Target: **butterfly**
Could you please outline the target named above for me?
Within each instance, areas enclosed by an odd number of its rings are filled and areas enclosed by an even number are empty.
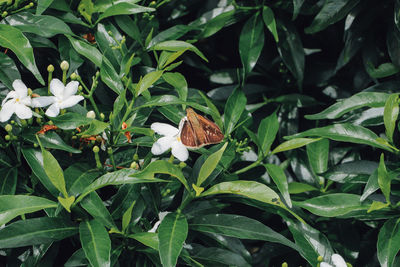
[[[206,145],[220,143],[224,138],[224,136],[220,129],[215,123],[204,117],[198,114],[191,108],[186,109],[187,117],[183,118],[180,124],[180,137],[181,141],[186,147],[193,148],[198,148],[202,147]]]

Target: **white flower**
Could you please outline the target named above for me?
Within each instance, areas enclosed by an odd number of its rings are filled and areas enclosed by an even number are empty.
[[[50,105],[47,110],[45,114],[50,117],[55,117],[59,114],[60,110],[71,107],[75,105],[79,102],[84,99],[83,96],[75,95],[78,89],[79,83],[80,82],[74,81],[69,82],[66,86],[58,79],[53,79],[50,83],[50,91],[55,96],[46,96],[33,99],[33,107],[41,107],[45,106]]]
[[[321,262],[320,267],[347,267],[347,265],[343,257],[338,254],[334,254],[331,256],[331,260],[333,264],[333,265],[330,264],[325,262]]]
[[[179,136],[180,130],[168,124],[155,122],[151,125],[151,129],[157,133],[164,136],[158,139],[152,146],[151,151],[154,155],[159,155],[171,148],[172,155],[181,161],[187,161],[189,153],[187,149],[182,143]]]
[[[31,106],[31,98],[28,94],[28,89],[24,83],[21,80],[17,79],[12,84],[14,91],[10,91],[2,102],[2,108],[0,112],[0,122],[4,122],[10,119],[10,118],[14,112],[20,119],[28,119],[32,117],[32,112],[29,106]]]

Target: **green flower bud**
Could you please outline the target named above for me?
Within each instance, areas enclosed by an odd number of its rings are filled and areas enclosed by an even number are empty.
[[[133,161],[130,166],[131,169],[136,169],[136,171],[139,167],[139,166],[136,161]]]
[[[52,64],[48,65],[47,70],[47,71],[51,73],[54,72],[54,67]]]
[[[70,75],[71,80],[75,80],[79,77],[78,76],[75,72]]]
[[[99,71],[96,71],[95,76],[98,77],[99,77],[100,73]]]
[[[139,157],[137,153],[135,153],[133,157],[134,162],[135,161],[138,161],[139,159]]]
[[[71,138],[72,140],[76,140],[78,137],[75,135],[74,134]]]
[[[27,126],[27,121],[25,119],[21,119],[20,121],[22,126],[23,127]]]
[[[4,18],[5,17],[9,14],[8,13],[7,11],[4,11],[1,16]]]
[[[93,110],[89,110],[91,111],[87,112],[86,117],[90,119],[95,119],[96,115],[94,111]]]
[[[285,262],[283,262],[281,266],[284,267],[288,267],[288,264]]]
[[[81,92],[83,88],[82,85],[79,85],[78,87],[78,91]]]
[[[15,120],[11,120],[10,122],[11,124],[15,124]]]
[[[67,71],[69,68],[69,63],[68,62],[64,60],[64,61],[61,62],[60,67],[63,71]]]
[[[7,132],[11,132],[12,130],[12,125],[8,124],[6,126],[5,124],[5,129]]]
[[[179,168],[183,168],[187,166],[188,165],[184,162],[180,162],[179,164]]]
[[[322,262],[323,261],[323,257],[322,256],[318,256],[317,259],[318,262]]]
[[[31,1],[29,4],[29,7],[33,7],[34,5],[33,1],[32,3]]]
[[[113,152],[113,151],[111,147],[110,146],[107,150],[107,152],[110,156]]]
[[[28,96],[31,96],[33,92],[31,88],[28,88]]]
[[[10,141],[11,140],[11,136],[10,135],[6,135],[5,138],[6,141]]]
[[[105,119],[105,115],[102,113],[100,113],[100,119],[103,121]]]
[[[150,6],[155,6],[156,5],[156,1],[151,1],[149,5]]]
[[[94,154],[95,153],[99,153],[99,149],[100,150],[98,146],[94,146],[93,149]]]
[[[42,121],[42,119],[38,117],[37,116],[36,121],[39,125]]]
[[[53,125],[54,124],[50,119],[50,122],[49,120],[47,124],[49,125]]]
[[[40,146],[36,143],[33,144],[34,148],[36,148]]]

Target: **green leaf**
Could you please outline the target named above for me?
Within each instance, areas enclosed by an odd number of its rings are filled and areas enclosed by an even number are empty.
[[[306,192],[318,190],[317,188],[311,185],[303,183],[296,182],[292,182],[288,184],[288,192],[291,194],[298,194]]]
[[[380,210],[385,208],[389,206],[390,204],[391,203],[386,203],[378,201],[373,201],[368,210],[367,209],[367,213],[371,213],[369,212]]]
[[[351,111],[364,107],[383,107],[389,96],[390,95],[386,93],[370,92],[360,92],[346,99],[340,100],[323,111],[316,114],[310,115],[304,115],[308,119],[314,120],[327,119],[336,119]]]
[[[217,8],[213,10],[210,11],[215,17],[212,18],[203,25],[202,24],[203,29],[201,33],[199,35],[197,39],[201,40],[211,36],[215,34],[221,30],[223,28],[228,26],[232,23],[231,21],[233,20],[236,13],[236,10],[232,10],[232,6],[228,6],[224,8]],[[203,16],[199,18],[198,18],[201,22],[205,21],[202,19],[206,19],[209,17],[205,14],[203,14]],[[223,13],[221,13],[216,16],[216,12],[213,12],[217,9],[223,11]]]
[[[58,127],[63,130],[73,130],[81,126],[84,126],[89,124],[93,119],[88,118],[82,114],[70,112],[65,113],[65,114],[52,118],[53,123]]]
[[[321,140],[308,144],[306,150],[307,148],[307,154],[309,162],[313,170],[316,174],[320,174],[327,171],[328,167],[329,151],[329,139],[321,139]]]
[[[330,25],[333,24],[347,16],[350,11],[358,4],[360,0],[327,0],[322,8],[314,19],[309,27],[305,28],[305,32],[309,34],[316,33],[323,30]]]
[[[276,25],[274,14],[272,10],[272,9],[267,6],[264,6],[263,8],[263,12],[262,14],[263,20],[266,26],[272,34],[273,35],[276,42],[278,43],[279,41]]]
[[[130,221],[131,223],[132,214],[132,210],[136,202],[137,201],[133,201],[131,205],[129,207],[124,213],[122,219],[122,231],[125,232],[125,231],[129,225]]]
[[[37,5],[36,11],[36,15],[40,15],[51,5],[54,0],[38,0]]]
[[[387,99],[385,104],[384,111],[384,116],[383,116],[385,128],[386,130],[386,134],[390,142],[393,142],[393,135],[396,125],[396,121],[398,117],[399,113],[399,95],[397,94],[391,94]]]
[[[60,204],[69,212],[71,212],[71,210],[70,209],[75,200],[75,196],[71,196],[63,198],[63,197],[60,196],[57,198]]]
[[[386,169],[385,163],[384,160],[384,154],[382,153],[380,157],[380,161],[378,169],[378,183],[380,188],[382,192],[385,197],[387,203],[391,203],[390,202],[391,180]]]
[[[270,148],[276,137],[276,135],[279,129],[279,125],[278,118],[276,114],[276,111],[269,116],[263,119],[260,124],[258,128],[257,136],[260,143],[260,148],[263,153],[264,157],[265,156],[269,153]]]
[[[400,232],[398,227],[399,225],[399,219],[394,218],[386,221],[380,230],[378,235],[377,248],[377,255],[380,265],[386,267],[395,266],[394,263],[395,257],[400,249]]]
[[[22,33],[20,30],[12,26],[4,24],[0,24],[0,46],[12,50],[24,66],[29,70],[30,70],[37,80],[43,85],[45,84],[43,79],[36,65],[34,57],[33,50],[29,41]]]
[[[42,150],[43,164],[45,172],[54,186],[62,193],[64,197],[68,197],[68,194],[66,190],[65,182],[63,172],[58,162],[53,155],[42,147]]]
[[[369,60],[366,64],[366,69],[368,73],[371,77],[376,79],[380,78],[384,78],[395,74],[399,72],[400,72],[400,67],[397,66],[390,62],[383,63],[379,65],[379,66],[375,68],[375,67]]]
[[[31,213],[40,210],[48,208],[57,208],[57,203],[44,198],[34,196],[18,195],[0,195],[0,223],[1,225],[5,224],[10,221],[14,218],[20,215],[23,215],[27,213]]]
[[[103,19],[108,17],[120,15],[130,15],[147,12],[152,12],[156,10],[153,8],[145,7],[135,4],[127,2],[120,2],[110,6],[110,7],[106,9],[96,22],[96,24]]]
[[[17,79],[21,79],[21,77],[17,67],[16,66],[13,60],[5,54],[4,53],[0,53],[0,81],[6,86],[10,89],[13,89],[12,85],[13,81]]]
[[[61,20],[57,18],[52,16],[42,15],[35,15],[31,13],[27,12],[22,12],[6,17],[5,20],[9,25],[13,26],[23,32],[27,32],[35,34],[46,38],[50,38],[58,34],[66,34],[73,35],[73,33],[67,24]]]
[[[238,88],[229,96],[229,97],[226,103],[224,113],[224,122],[225,134],[228,135],[233,131],[235,126],[239,120],[245,108],[246,103],[247,101],[246,97],[243,92],[243,91]]]
[[[258,221],[244,216],[228,214],[210,214],[203,216],[195,217],[190,224],[190,229],[192,230],[209,233],[215,233],[223,235],[242,239],[261,240],[270,242],[279,243],[299,251],[299,248],[292,242],[280,234]]]
[[[115,224],[108,210],[103,202],[96,192],[92,192],[86,197],[82,200],[80,204],[82,208],[86,210],[92,217],[102,224],[110,229],[114,228],[116,229],[118,228]]]
[[[292,205],[288,189],[288,184],[286,176],[284,172],[280,166],[272,164],[264,164],[265,168],[266,168],[268,173],[278,188],[284,199],[286,203],[291,209]]]
[[[186,25],[182,25],[178,24],[180,25],[175,25],[163,31],[159,32],[156,36],[152,38],[147,47],[150,48],[159,43],[168,40],[174,40],[178,39],[185,34],[191,29],[191,27]]]
[[[369,205],[365,204],[361,204],[359,195],[343,193],[332,193],[332,194],[315,197],[301,202],[293,201],[293,205],[306,209],[316,215],[324,217],[332,217],[341,216],[349,213],[353,211],[359,211],[368,210]]]
[[[108,86],[116,93],[119,95],[124,89],[124,87],[119,76],[118,75],[110,61],[104,56],[103,55],[103,59],[101,63],[100,72],[100,76],[102,81]]]
[[[188,87],[187,82],[185,78],[181,73],[175,72],[165,72],[167,73],[163,73],[162,77],[167,83],[171,85],[177,90],[179,97],[182,101],[186,101],[187,99],[188,91]]]
[[[284,142],[277,146],[271,153],[272,154],[273,154],[285,151],[291,150],[302,147],[311,143],[321,140],[321,138],[311,139],[313,138],[305,138],[299,137],[301,138],[294,138]]]
[[[379,189],[378,178],[378,170],[376,169],[370,176],[366,185],[363,192],[362,197],[361,195],[360,201],[364,201],[366,198],[377,190]]]
[[[89,128],[82,132],[78,134],[79,136],[88,135],[97,135],[103,132],[109,125],[108,123],[93,119],[90,123],[89,126]]]
[[[154,50],[160,50],[171,51],[175,52],[183,50],[189,50],[193,52],[207,62],[208,62],[207,58],[203,55],[204,54],[193,45],[189,43],[183,41],[175,40],[169,40],[171,41],[166,41],[158,43],[152,47],[147,47],[148,49],[150,48]]]
[[[159,253],[161,260],[162,265],[165,267],[172,267],[176,266],[178,258],[183,246],[183,244],[186,239],[188,232],[188,224],[186,219],[184,215],[180,213],[175,212],[167,214],[161,223],[158,229],[159,249]]]
[[[151,86],[160,79],[163,74],[163,71],[161,70],[157,70],[159,71],[155,71],[147,73],[138,83],[135,90],[136,92],[136,96],[138,96],[140,95]]]
[[[244,74],[247,75],[253,69],[257,62],[263,48],[264,44],[264,39],[263,24],[258,11],[245,23],[241,32],[239,40],[239,51],[241,60],[244,70]]]
[[[73,48],[81,55],[85,57],[95,64],[96,66],[100,68],[102,64],[102,59],[103,57],[99,50],[86,42],[76,39],[68,35],[65,35],[69,40]]]
[[[0,195],[11,195],[15,194],[16,190],[17,182],[18,170],[15,166],[14,168],[6,168],[0,169],[0,177],[2,177],[2,179],[0,179]]]
[[[220,149],[209,156],[207,158],[200,169],[196,185],[199,186],[207,179],[217,166],[228,144],[229,143],[225,143]]]
[[[52,131],[49,131],[44,134],[38,134],[38,136],[43,147],[50,149],[57,149],[73,153],[79,153],[83,152],[66,144],[61,138],[58,134]],[[23,138],[34,144],[37,143],[36,135],[31,131],[24,133]]]
[[[61,240],[76,234],[78,232],[78,228],[63,218],[47,217],[42,217],[40,218],[21,220],[10,224],[0,230],[0,248],[9,248],[39,245],[56,241]]]
[[[86,257],[92,266],[111,266],[110,263],[111,241],[107,232],[103,225],[95,220],[89,221],[84,221],[80,223],[79,228],[80,242],[81,240],[82,247],[85,253]]]
[[[144,183],[165,182],[167,181],[159,179],[152,177],[154,178],[146,177],[135,177],[137,176],[132,177],[129,175],[135,174],[137,171],[133,169],[124,169],[109,173],[103,175],[97,179],[83,190],[80,195],[75,202],[77,203],[81,201],[85,196],[96,190],[109,185],[116,185],[129,184]]]
[[[318,128],[311,129],[294,135],[290,136],[290,138],[315,137],[328,138],[337,141],[369,145],[370,146],[380,148],[385,150],[392,151],[392,148],[388,145],[380,141],[375,133],[368,129],[361,126],[355,125],[348,123],[344,123],[342,124],[336,124]]]
[[[159,247],[158,233],[146,232],[141,232],[143,233],[138,233],[132,234],[127,237],[132,238],[149,247],[153,249],[158,251]]]

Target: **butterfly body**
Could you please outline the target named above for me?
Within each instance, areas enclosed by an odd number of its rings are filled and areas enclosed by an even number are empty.
[[[181,130],[180,135],[181,142],[187,147],[192,148],[198,148],[202,147],[206,145],[220,143],[224,138],[224,136],[220,129],[215,123],[204,117],[198,114],[191,108],[186,108],[187,116],[182,120],[183,125],[180,126]]]

